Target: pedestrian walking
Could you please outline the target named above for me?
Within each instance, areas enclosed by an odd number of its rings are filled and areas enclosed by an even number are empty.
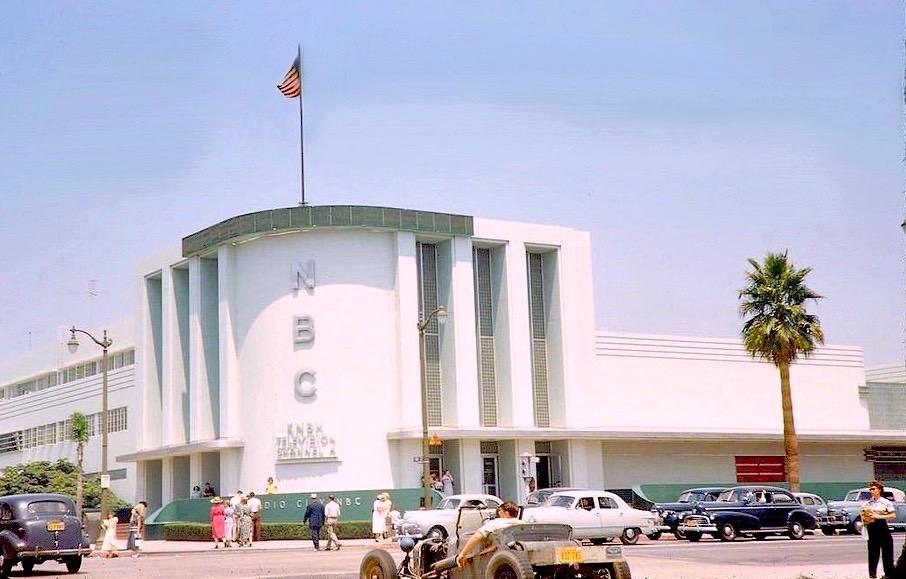
[[[341,508],[339,504],[336,500],[334,494],[329,494],[327,503],[324,508],[327,532],[328,533],[326,550],[331,550],[331,545],[334,544],[337,551],[341,548],[341,544],[338,538],[338,522],[341,512]]]
[[[309,524],[314,550],[319,551],[319,540],[320,530],[325,521],[325,512],[324,505],[319,501],[316,493],[312,493],[305,511],[303,519],[303,523],[307,522]]]
[[[129,532],[126,549],[133,552],[132,558],[138,558],[140,553],[143,536],[144,520],[147,509],[147,501],[139,501],[133,508],[130,513],[129,528]]]
[[[101,549],[102,555],[107,558],[118,557],[116,541],[116,528],[118,523],[118,519],[113,511],[109,512],[107,519],[101,522],[101,526],[104,531],[104,537]]]
[[[225,548],[230,548],[237,540],[237,516],[234,508],[228,503],[223,503],[224,509],[223,515],[224,525],[223,541]]]
[[[211,532],[211,537],[216,549],[219,548],[221,542],[225,542],[225,509],[223,501],[218,495],[210,500],[211,505],[209,513],[209,517]]]
[[[262,505],[261,501],[254,492],[249,492],[247,504],[251,512],[252,522],[252,541],[260,541],[261,524],[260,524]]]
[[[251,511],[248,505],[248,500],[246,497],[242,497],[238,509],[239,516],[238,517],[238,528],[239,546],[252,546],[252,520]]]
[[[869,483],[870,500],[863,504],[861,516],[868,539],[868,569],[870,578],[876,578],[879,554],[883,563],[884,577],[893,577],[895,572],[893,558],[893,542],[887,521],[896,518],[895,509],[891,501],[881,496],[883,492],[883,486],[881,482],[874,480]]]

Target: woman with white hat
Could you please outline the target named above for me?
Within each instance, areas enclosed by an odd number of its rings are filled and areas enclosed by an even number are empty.
[[[388,494],[382,492],[378,494],[373,504],[372,525],[372,529],[375,541],[380,542],[387,531],[387,526],[386,521],[389,514],[389,507],[390,503]]]

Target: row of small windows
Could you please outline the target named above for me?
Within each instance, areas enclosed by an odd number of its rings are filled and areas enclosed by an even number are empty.
[[[0,454],[16,452],[33,448],[65,442],[70,439],[71,421],[68,419],[16,431],[0,434]],[[127,406],[108,410],[108,433],[118,432],[127,430],[128,426]],[[89,437],[100,435],[102,431],[101,417],[102,413],[97,413],[86,415]]]
[[[27,380],[0,387],[0,400],[9,399],[93,376],[102,373],[102,365],[101,358],[64,367],[58,371],[48,372]],[[109,354],[107,362],[108,371],[135,364],[135,354],[134,349],[127,349]]]

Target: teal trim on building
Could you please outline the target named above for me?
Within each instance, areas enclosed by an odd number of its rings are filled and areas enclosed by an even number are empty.
[[[328,228],[354,228],[381,229],[450,236],[473,236],[473,220],[471,216],[382,207],[337,205],[333,206],[302,206],[261,211],[231,218],[182,239],[182,257],[191,257],[210,253],[223,244],[235,242],[261,235]]]
[[[270,495],[258,495],[262,502],[261,522],[268,523],[301,522],[311,493],[281,493]],[[209,523],[210,509],[211,505],[209,499],[179,499],[169,503],[147,517],[146,524],[185,523]],[[378,490],[344,491],[333,492],[341,507],[341,521],[370,521],[374,502],[378,493],[386,491]],[[390,489],[393,506],[402,515],[406,510],[418,510],[423,491],[421,488]],[[326,504],[329,492],[317,492],[319,499]],[[435,493],[434,504],[438,503],[442,495]],[[231,497],[223,497],[226,502]]]

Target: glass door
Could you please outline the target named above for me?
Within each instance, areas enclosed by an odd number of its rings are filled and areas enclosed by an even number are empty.
[[[483,472],[482,476],[483,483],[482,488],[484,493],[496,496],[498,496],[498,481],[497,456],[482,456],[482,465]]]

